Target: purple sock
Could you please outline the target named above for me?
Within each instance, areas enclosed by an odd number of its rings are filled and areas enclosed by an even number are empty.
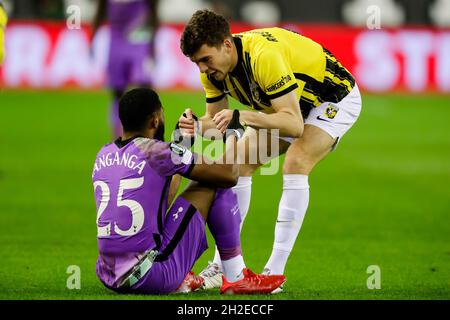
[[[240,225],[241,219],[236,194],[230,189],[217,189],[215,198],[209,212],[207,220],[208,226],[214,238],[222,260],[228,260],[236,256],[241,254],[240,235]]]

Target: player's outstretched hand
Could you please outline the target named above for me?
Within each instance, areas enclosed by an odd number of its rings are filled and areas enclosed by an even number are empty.
[[[227,138],[231,135],[233,135],[237,137],[237,139],[239,139],[243,136],[245,129],[244,125],[240,122],[240,114],[239,110],[235,109],[233,111],[231,120],[230,120],[223,136],[223,141],[225,142]]]
[[[216,113],[213,118],[213,122],[215,123],[217,129],[221,131],[221,133],[224,133],[233,116],[233,110],[228,109],[224,109]]]
[[[196,128],[198,125],[198,119],[195,115],[190,108],[187,108],[180,117],[175,129],[174,136],[174,142],[185,146],[189,148],[195,143]]]
[[[180,117],[178,123],[179,128],[180,128],[182,133],[184,136],[195,135],[195,120],[197,120],[197,117],[195,116],[190,108],[187,108]]]

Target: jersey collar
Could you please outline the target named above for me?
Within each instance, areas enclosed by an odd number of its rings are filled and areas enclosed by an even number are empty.
[[[234,69],[230,72],[232,76],[236,76],[235,77],[239,74],[239,69],[242,65],[243,61],[243,47],[241,38],[237,36],[234,36],[233,38],[236,48],[238,56],[238,60],[236,65]]]
[[[122,140],[122,137],[117,138],[114,142],[119,149],[125,146],[133,140],[139,137],[144,137],[141,135],[137,135],[125,140]]]

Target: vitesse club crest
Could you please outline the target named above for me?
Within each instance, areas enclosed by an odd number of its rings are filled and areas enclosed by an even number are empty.
[[[339,108],[335,106],[330,103],[327,107],[324,113],[325,116],[330,119],[333,119],[336,115],[339,109]]]
[[[250,82],[250,86],[251,94],[254,101],[260,102],[260,95],[258,89],[258,84],[256,82],[252,81]]]

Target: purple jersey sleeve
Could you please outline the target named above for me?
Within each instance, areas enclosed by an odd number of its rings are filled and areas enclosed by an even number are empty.
[[[166,177],[178,174],[183,176],[187,176],[193,168],[196,155],[183,146],[173,143],[169,143],[148,139],[141,139],[140,141],[136,141],[138,147],[146,156],[148,160],[148,163],[152,169],[162,176]]]
[[[108,19],[110,23],[112,32],[116,35],[121,34],[124,36],[131,35],[133,31],[139,30],[146,27],[146,23],[150,16],[150,10],[147,0],[108,0]]]

